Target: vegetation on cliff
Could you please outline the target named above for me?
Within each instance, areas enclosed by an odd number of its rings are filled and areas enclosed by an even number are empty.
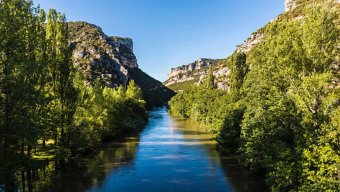
[[[264,30],[265,36],[259,45],[246,54],[236,53],[229,58],[231,62],[231,86],[230,93],[214,89],[214,84],[211,80],[200,86],[193,86],[188,90],[175,96],[170,102],[171,112],[176,115],[193,118],[215,134],[221,148],[239,153],[245,165],[257,172],[264,174],[269,188],[273,191],[337,191],[340,187],[340,145],[339,141],[340,135],[339,119],[340,115],[339,66],[339,5],[334,1],[315,1],[300,9],[304,15],[298,19],[284,18],[271,23]]]

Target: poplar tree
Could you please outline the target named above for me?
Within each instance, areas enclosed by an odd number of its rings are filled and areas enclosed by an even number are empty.
[[[68,27],[65,15],[59,13],[55,10],[51,9],[48,13],[48,18],[46,30],[47,45],[49,66],[48,68],[49,86],[50,94],[53,99],[52,105],[58,118],[53,121],[59,122],[53,129],[55,142],[61,146],[65,145],[65,134],[67,127],[71,127],[73,115],[75,111],[75,106],[77,98],[77,92],[73,84],[73,67],[70,59],[71,55],[71,51],[70,46],[68,42]]]
[[[240,89],[241,89],[242,84],[248,70],[247,66],[246,65],[246,54],[244,53],[236,53],[232,56],[231,77],[231,83],[230,88],[232,93],[234,94],[238,94]]]

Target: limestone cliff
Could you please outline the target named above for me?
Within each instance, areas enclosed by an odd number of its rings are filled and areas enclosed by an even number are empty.
[[[200,84],[209,71],[209,69],[213,67],[223,60],[219,59],[213,59],[201,58],[189,64],[174,68],[171,69],[168,75],[168,79],[164,82],[164,85],[176,91],[181,91],[183,87],[183,86],[193,84]],[[218,76],[221,74],[216,71],[215,70],[214,75]]]
[[[165,83],[166,86],[181,82],[190,81],[195,79],[195,76],[199,76],[203,74],[204,74],[207,69],[207,67],[212,65],[217,62],[217,60],[202,58],[189,64],[180,66],[181,67],[172,68],[169,73],[167,81]]]
[[[133,51],[132,40],[128,38],[114,37],[110,37],[104,34],[101,29],[97,26],[83,22],[71,22],[69,25],[69,33],[70,39],[73,49],[72,59],[74,64],[85,74],[87,81],[91,82],[98,78],[108,86],[111,87],[116,87],[122,84],[125,86],[129,79],[127,68],[133,68],[138,66],[136,58],[132,51]]]
[[[167,102],[174,94],[171,90],[162,85],[162,83],[152,78],[139,69],[136,57],[133,52],[133,43],[132,39],[113,36],[107,36],[98,26],[84,22],[72,22],[68,23],[70,43],[71,43],[73,51],[72,56],[72,60],[75,66],[85,75],[86,81],[89,84],[97,79],[98,79],[104,84],[109,87],[117,87],[121,85],[126,86],[129,80],[134,79],[138,85],[142,88],[145,99],[149,107],[153,106],[166,104]],[[150,92],[154,95],[159,98],[157,101],[151,101]],[[144,86],[144,84],[148,84],[148,86]],[[139,78],[141,76],[144,78]]]

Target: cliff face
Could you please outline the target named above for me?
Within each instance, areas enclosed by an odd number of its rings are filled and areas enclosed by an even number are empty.
[[[173,92],[164,86],[158,81],[152,78],[139,69],[136,57],[133,52],[133,44],[132,39],[113,36],[107,36],[98,26],[84,22],[69,22],[69,38],[73,49],[72,58],[73,63],[81,72],[85,74],[86,82],[89,84],[97,79],[98,79],[104,84],[109,87],[117,87],[121,85],[126,86],[129,80],[134,79],[138,85],[142,88],[143,94],[149,107],[166,104],[167,102],[174,94]],[[157,102],[150,100],[148,95],[151,91],[155,96],[159,96]],[[142,76],[144,78],[134,78]],[[144,86],[144,84],[148,84],[148,86]]]
[[[172,68],[168,76],[168,80],[173,79],[173,81],[176,81],[178,79],[182,79],[180,74],[191,73],[189,72],[200,70],[214,63],[215,61],[215,60],[203,58],[200,59],[191,63],[187,65],[179,66],[181,67]]]
[[[133,68],[138,67],[136,58],[132,51],[133,50],[132,40],[128,38],[114,37],[110,37],[104,34],[101,29],[97,26],[83,22],[73,22],[69,24],[69,35],[73,50],[72,58],[73,62],[85,75],[88,82],[91,82],[98,78],[108,86],[111,87],[116,87],[120,85],[126,85],[129,79],[127,68]]]
[[[211,67],[218,63],[221,60],[215,59],[213,59],[201,58],[189,64],[174,68],[171,69],[168,75],[168,79],[163,84],[169,87],[172,87],[172,85],[181,84],[187,84],[200,83],[202,79],[208,72],[210,68]],[[172,88],[178,91],[180,91],[175,88]]]

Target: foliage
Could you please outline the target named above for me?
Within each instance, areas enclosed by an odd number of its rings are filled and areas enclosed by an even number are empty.
[[[122,87],[115,89],[104,87],[98,81],[92,85],[86,81],[82,74],[74,69],[71,59],[72,50],[69,41],[68,25],[65,16],[52,9],[46,14],[44,10],[34,7],[32,1],[26,0],[2,0],[0,4],[0,126],[0,164],[11,164],[11,160],[16,159],[31,161],[32,157],[40,158],[44,157],[48,158],[65,159],[96,144],[101,141],[120,136],[124,131],[132,130],[145,123],[147,118],[140,88],[132,80],[127,89]]]
[[[110,138],[119,136],[122,132],[136,128],[144,124],[146,120],[146,114],[144,108],[145,102],[140,99],[140,89],[131,81],[126,91],[123,87],[120,87],[116,90],[112,88],[104,87],[100,84],[98,79],[93,87],[83,85],[81,80],[81,92],[80,103],[75,114],[75,128],[73,131],[72,135],[82,135],[81,140],[76,140],[69,144],[74,148],[85,147],[90,144],[95,144],[99,142]],[[130,95],[126,96],[128,92]]]
[[[340,187],[339,120],[339,57],[338,46],[340,33],[338,25],[339,18],[338,7],[334,1],[313,1],[313,3],[307,3],[303,10],[303,17],[298,19],[284,18],[269,24],[262,32],[266,35],[261,43],[246,54],[236,52],[231,58],[231,91],[227,93],[201,86],[193,87],[175,96],[170,102],[170,112],[175,115],[193,118],[215,134],[221,148],[225,150],[234,151],[239,153],[244,164],[253,170],[264,174],[269,188],[273,191],[337,191]]]

